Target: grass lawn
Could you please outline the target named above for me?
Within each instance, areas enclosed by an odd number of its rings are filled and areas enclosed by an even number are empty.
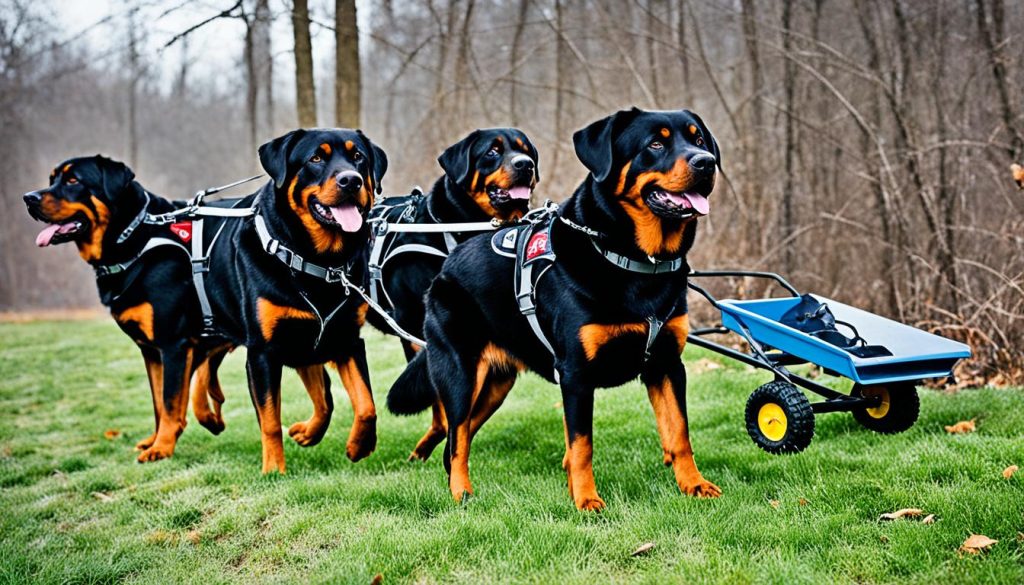
[[[797,456],[772,456],[759,451],[743,431],[743,408],[748,394],[768,377],[725,360],[717,370],[691,366],[711,355],[690,347],[689,409],[697,461],[705,475],[724,490],[720,500],[698,500],[678,495],[670,470],[663,467],[653,414],[639,382],[598,394],[595,417],[595,468],[599,491],[610,507],[602,514],[577,513],[568,496],[562,469],[563,437],[558,390],[530,374],[522,378],[504,406],[474,441],[473,477],[477,495],[461,506],[450,501],[439,456],[424,464],[406,463],[406,456],[428,423],[429,414],[399,419],[383,411],[383,396],[404,362],[397,341],[367,331],[372,377],[380,407],[378,451],[356,465],[343,456],[351,410],[335,374],[333,426],[320,446],[303,449],[286,438],[287,476],[260,476],[260,434],[244,383],[243,350],[234,353],[222,366],[227,430],[216,438],[192,420],[171,460],[136,465],[133,443],[152,431],[153,417],[143,363],[132,343],[108,320],[0,325],[0,582],[63,582],[203,583],[269,581],[324,583],[369,583],[377,573],[390,582],[732,582],[816,583],[833,582],[1024,582],[1024,469],[1008,480],[1001,473],[1010,464],[1024,465],[1024,390],[977,390],[948,395],[922,389],[922,418],[910,432],[889,438],[861,429],[848,414],[821,415],[811,448]],[[307,418],[311,407],[296,375],[285,373],[284,424]],[[910,506],[937,516],[933,525],[914,520],[879,522],[878,515]],[[999,540],[985,555],[958,554],[958,546],[973,532]],[[976,417],[977,433],[949,436],[942,425]],[[656,545],[648,554],[632,558],[629,553],[647,541]],[[108,428],[122,432],[113,441],[103,436]]]

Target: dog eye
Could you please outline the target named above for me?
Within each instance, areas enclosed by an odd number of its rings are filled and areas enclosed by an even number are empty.
[[[486,156],[489,157],[493,157],[497,156],[501,153],[500,152],[497,146],[495,146],[491,148],[491,149],[487,151]]]
[[[698,146],[704,146],[705,142],[704,141],[701,137],[697,137],[695,141],[695,144]]]
[[[315,154],[312,158],[311,156],[310,162],[314,163],[318,163],[322,162],[322,158],[319,154]]]
[[[654,141],[650,143],[649,148],[653,150],[658,151],[662,150],[664,148],[664,144],[660,141]]]
[[[355,151],[353,155],[353,160],[358,163],[363,161],[365,157],[364,156],[361,152],[357,151]]]
[[[76,184],[79,182],[77,178],[73,176],[71,176],[67,178],[67,183],[70,184]]]

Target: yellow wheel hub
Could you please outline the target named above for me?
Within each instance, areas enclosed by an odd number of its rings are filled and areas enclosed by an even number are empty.
[[[775,403],[766,403],[759,408],[758,417],[758,424],[761,434],[771,441],[780,441],[785,435],[788,427],[786,414],[781,406]]]
[[[890,408],[891,400],[889,391],[884,387],[868,387],[862,389],[861,395],[866,398],[880,397],[880,403],[875,407],[867,408],[866,411],[870,416],[876,419],[883,419],[888,413]]]

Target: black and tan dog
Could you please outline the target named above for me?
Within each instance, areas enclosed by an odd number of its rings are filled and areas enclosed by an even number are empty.
[[[425,327],[427,349],[416,356],[390,391],[387,406],[401,415],[425,409],[439,394],[449,427],[445,461],[452,495],[459,500],[472,491],[468,463],[472,437],[502,403],[520,371],[528,368],[560,383],[564,413],[566,450],[562,465],[567,472],[570,495],[579,509],[596,510],[606,506],[596,491],[592,467],[592,414],[595,388],[617,386],[639,376],[648,389],[663,447],[664,462],[672,467],[681,492],[715,498],[720,489],[703,478],[693,459],[685,407],[685,373],[680,357],[688,332],[685,257],[694,240],[698,217],[707,214],[719,153],[714,138],[698,116],[690,111],[649,112],[634,109],[617,113],[574,134],[577,155],[591,173],[547,225],[522,231],[516,254],[526,262],[545,262],[532,291],[540,335],[535,333],[515,291],[517,260],[499,252],[497,244],[509,234],[472,239],[455,250],[428,291]]]
[[[296,130],[259,147],[260,161],[272,180],[256,193],[231,205],[235,207],[256,207],[257,215],[240,220],[207,218],[204,232],[215,235],[204,280],[216,331],[234,345],[246,345],[248,383],[262,433],[263,472],[285,471],[280,408],[280,386],[283,366],[297,369],[314,404],[311,419],[290,426],[289,433],[301,446],[318,444],[327,428],[334,408],[325,363],[335,366],[352,401],[355,417],[347,444],[347,456],[354,461],[369,455],[376,446],[376,415],[368,377],[364,344],[359,334],[366,317],[367,305],[346,283],[362,284],[365,277],[369,227],[365,220],[388,164],[384,152],[359,131],[343,129]]]
[[[219,406],[224,400],[215,372],[227,349],[217,340],[198,340],[201,316],[191,285],[191,268],[187,248],[189,233],[175,225],[153,225],[141,222],[145,214],[160,214],[173,211],[182,205],[148,193],[134,178],[134,173],[122,163],[98,156],[67,159],[53,170],[48,187],[23,196],[31,216],[47,224],[35,240],[40,247],[75,242],[81,257],[96,269],[99,295],[123,331],[139,346],[145,361],[151,389],[156,426],[155,433],[137,443],[140,463],[170,457],[186,422],[189,379],[192,375],[194,395],[202,398],[194,403],[194,413],[201,424],[215,434],[225,429]],[[146,248],[158,240],[162,245]],[[214,398],[212,409],[206,396]]]
[[[385,199],[371,214],[388,220],[422,224],[485,222],[494,219],[504,222],[519,220],[528,211],[531,195],[539,180],[537,150],[526,134],[517,128],[477,129],[463,139],[447,148],[437,159],[444,172],[426,195]],[[423,297],[429,285],[441,270],[444,257],[416,251],[388,256],[381,272],[382,284],[396,321],[406,331],[422,339],[424,312]],[[426,246],[445,254],[452,248],[480,232],[457,232],[448,234],[403,232],[386,235],[385,253],[412,245]],[[426,460],[446,433],[443,415],[435,404],[432,425],[413,451],[409,459]],[[379,316],[370,313],[369,322],[384,333],[394,333]],[[403,339],[406,358],[411,359],[418,348]]]

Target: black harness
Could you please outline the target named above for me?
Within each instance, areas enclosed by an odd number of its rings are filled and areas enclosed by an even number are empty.
[[[636,260],[616,253],[602,246],[599,242],[603,234],[558,215],[557,205],[549,201],[542,207],[527,214],[525,224],[503,229],[491,237],[491,248],[497,254],[515,259],[513,279],[515,296],[520,313],[525,317],[538,341],[556,358],[554,348],[541,326],[537,314],[537,288],[542,278],[555,264],[557,258],[552,241],[552,228],[556,220],[573,229],[586,235],[596,250],[608,261],[621,269],[642,274],[662,274],[676,271],[686,266],[682,258],[659,260],[649,256],[646,261]],[[667,318],[677,308],[674,303],[662,319],[653,314],[646,317],[648,332],[645,348],[645,362],[649,359],[651,349]],[[553,378],[557,384],[560,377],[556,366],[553,370]]]
[[[372,224],[370,254],[368,264],[368,292],[374,302],[383,305],[389,316],[393,317],[394,305],[383,284],[383,268],[389,261],[402,254],[411,253],[426,254],[444,259],[459,245],[453,234],[464,232],[478,232],[496,230],[500,225],[497,221],[483,222],[440,223],[427,206],[426,211],[433,223],[414,223],[416,211],[425,199],[422,190],[416,188],[408,197],[389,197],[371,209],[368,221]],[[427,242],[398,243],[400,233],[422,233],[430,236]],[[399,336],[409,339],[410,335],[400,329],[395,329]],[[415,341],[418,345],[423,345],[422,341]]]

